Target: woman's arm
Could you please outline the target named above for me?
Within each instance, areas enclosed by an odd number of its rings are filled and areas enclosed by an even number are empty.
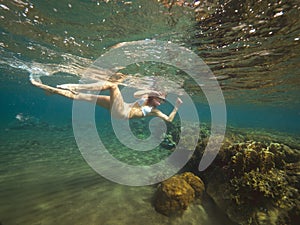
[[[167,115],[166,115],[159,110],[157,109],[152,110],[151,113],[147,114],[150,116],[156,116],[163,119],[164,120],[168,122],[172,122],[177,112],[179,107],[182,103],[182,100],[179,98],[178,97],[175,105],[175,106],[173,110],[168,117]]]

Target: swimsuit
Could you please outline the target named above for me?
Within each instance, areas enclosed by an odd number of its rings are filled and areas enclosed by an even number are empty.
[[[131,111],[134,105],[135,104],[137,103],[140,107],[144,117],[148,115],[152,110],[153,107],[146,105],[144,105],[147,100],[147,98],[142,98],[133,103],[125,103],[124,101],[124,106],[122,110],[121,111],[115,110],[117,111],[112,111],[112,116],[113,114],[114,118],[123,119],[129,119],[130,117]]]
[[[143,104],[147,101],[147,98],[142,98],[136,101],[139,105],[141,108],[143,115],[146,116],[151,112],[153,107],[146,105]]]

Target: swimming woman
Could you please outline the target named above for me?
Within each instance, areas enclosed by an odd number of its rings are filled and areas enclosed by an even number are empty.
[[[130,104],[124,102],[123,98],[117,83],[108,82],[108,81],[103,84],[98,83],[90,84],[68,84],[58,85],[56,88],[46,85],[39,81],[30,78],[31,83],[36,86],[45,90],[48,92],[61,95],[71,99],[92,102],[94,102],[98,105],[111,111],[112,115],[116,118],[124,119],[139,118],[150,116],[155,116],[169,122],[172,122],[177,112],[178,108],[182,103],[182,100],[178,97],[174,108],[172,112],[168,116],[157,109],[157,106],[165,102],[166,94],[156,91],[151,90],[143,91],[137,91],[133,96],[140,99]],[[99,91],[109,90],[111,96],[101,95],[97,95],[78,92],[82,90]]]

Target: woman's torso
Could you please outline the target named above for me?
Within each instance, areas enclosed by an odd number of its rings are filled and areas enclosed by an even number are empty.
[[[151,106],[147,105],[147,98],[142,98],[131,104],[130,105],[130,111],[128,117],[131,118],[138,118],[147,116],[152,110],[154,108]]]

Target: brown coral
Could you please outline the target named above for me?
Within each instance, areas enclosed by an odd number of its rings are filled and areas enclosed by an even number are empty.
[[[205,188],[203,181],[197,176],[190,172],[186,172],[178,176],[181,177],[194,189],[196,197],[201,198],[204,192]]]
[[[299,211],[297,207],[297,202],[299,202],[299,194],[296,186],[297,182],[294,183],[290,181],[290,170],[286,167],[296,163],[286,163],[299,160],[299,152],[291,149],[287,146],[275,143],[268,144],[252,141],[229,145],[225,148],[221,149],[220,153],[209,176],[214,178],[208,180],[208,194],[210,194],[220,207],[224,209],[229,217],[236,222],[243,224],[263,224],[267,221],[273,224],[280,224],[286,221],[287,215],[299,215]],[[291,156],[294,156],[293,161]]]
[[[167,216],[175,214],[181,214],[196,197],[201,197],[203,193],[204,189],[204,184],[200,178],[191,173],[184,173],[179,175],[176,175],[165,181],[161,183],[158,187],[155,197],[154,205],[156,210],[157,211]]]

